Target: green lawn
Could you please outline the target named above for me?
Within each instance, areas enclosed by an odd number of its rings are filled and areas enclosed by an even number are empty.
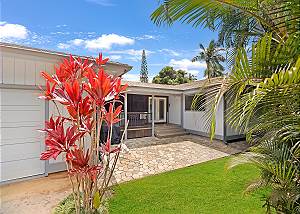
[[[224,213],[228,214],[237,213],[245,214],[252,213],[265,213],[262,207],[261,194],[255,193],[248,195],[244,195],[243,191],[247,183],[258,176],[258,171],[254,168],[250,166],[241,166],[229,171],[225,171],[225,165],[229,158],[224,158],[215,160],[189,167],[125,183],[115,187],[115,195],[110,199],[109,203],[110,213],[171,213]]]

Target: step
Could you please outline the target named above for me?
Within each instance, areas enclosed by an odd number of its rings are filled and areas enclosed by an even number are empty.
[[[155,129],[155,132],[159,132],[157,133],[164,132],[171,132],[184,131],[184,129],[180,128],[171,128],[167,129]]]
[[[155,127],[155,136],[159,138],[163,138],[179,136],[187,134],[187,133],[184,129],[177,125],[161,125],[163,126],[159,126]]]
[[[180,136],[188,134],[189,133],[187,133],[183,131],[181,132],[177,132],[167,133],[163,133],[159,134],[155,133],[155,136],[159,138],[166,138]]]
[[[177,125],[155,125],[156,128],[163,128],[161,129],[168,128],[181,128],[181,126]]]

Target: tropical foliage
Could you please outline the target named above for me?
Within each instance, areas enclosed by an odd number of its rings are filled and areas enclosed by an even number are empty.
[[[71,209],[75,209],[76,213],[96,213],[102,209],[102,204],[117,161],[123,144],[122,143],[116,146],[111,146],[112,130],[112,125],[120,121],[119,116],[122,106],[122,104],[115,108],[115,103],[119,102],[120,95],[125,90],[127,86],[121,86],[121,78],[115,78],[106,74],[103,67],[107,63],[108,59],[103,59],[101,53],[95,61],[87,59],[83,60],[70,56],[69,60],[65,59],[56,69],[53,75],[43,71],[41,74],[46,81],[46,88],[40,98],[53,102],[57,109],[59,116],[51,116],[50,120],[45,122],[45,127],[42,131],[46,133],[45,143],[47,150],[41,154],[41,160],[56,159],[60,154],[64,158],[73,192],[72,198],[74,203],[70,203]],[[101,127],[105,125],[109,127],[108,136],[104,144],[99,144],[100,141]],[[68,114],[64,117],[57,106],[62,106]]]
[[[252,163],[261,169],[261,179],[250,185],[248,191],[263,186],[269,186],[273,189],[266,198],[266,203],[267,211],[270,213],[273,207],[278,213],[299,213],[300,209],[300,161],[299,157],[300,145],[300,75],[299,34],[293,34],[288,39],[284,39],[278,44],[272,40],[272,34],[267,34],[252,46],[251,55],[249,56],[244,48],[238,49],[233,70],[228,76],[224,78],[222,84],[207,90],[208,102],[212,107],[211,112],[205,116],[206,122],[210,124],[212,138],[215,131],[215,116],[217,109],[222,97],[226,97],[228,109],[225,116],[228,124],[233,127],[240,133],[245,133],[247,141],[254,145],[249,152],[239,156],[232,161],[232,166],[243,163]],[[198,109],[201,106],[193,106]]]
[[[152,82],[158,84],[164,84],[173,85],[187,83],[196,80],[196,77],[190,74],[183,70],[174,70],[174,68],[170,66],[166,66],[160,71],[158,75],[157,75],[153,78]]]
[[[277,213],[300,213],[300,158],[299,154],[300,148],[300,45],[299,41],[300,27],[300,12],[299,1],[279,0],[246,1],[242,0],[216,0],[212,1],[204,0],[191,1],[185,0],[167,0],[151,15],[154,22],[158,24],[166,23],[171,24],[177,20],[187,23],[191,23],[195,26],[201,25],[219,31],[219,39],[223,45],[233,48],[231,54],[233,61],[232,71],[223,80],[222,84],[204,89],[207,97],[206,105],[211,105],[211,111],[205,115],[205,119],[210,128],[212,138],[215,132],[215,115],[222,97],[225,97],[227,109],[225,117],[227,123],[238,131],[246,134],[247,141],[253,145],[249,152],[240,155],[233,159],[230,165],[234,166],[238,164],[249,163],[258,167],[261,171],[260,179],[256,181],[247,188],[247,192],[263,186],[271,187],[271,191],[265,198],[265,206],[268,213],[275,209]],[[249,51],[245,47],[251,40],[252,46]],[[201,108],[201,106],[194,105],[193,108]]]
[[[219,32],[219,43],[224,45],[228,50],[230,60],[234,60],[237,48],[245,46],[250,42],[255,42],[266,33],[270,31],[273,35],[273,38],[278,42],[285,37],[299,31],[300,27],[299,23],[300,21],[299,15],[300,11],[299,1],[291,0],[210,0],[197,0],[193,1],[187,0],[164,0],[158,8],[152,13],[151,18],[156,25],[166,24],[170,25],[176,21],[191,24],[195,27],[201,26],[206,27]]]
[[[218,44],[213,40],[208,44],[210,45],[206,48],[201,44],[199,45],[201,52],[200,50],[199,54],[192,59],[192,62],[198,61],[202,62],[203,61],[205,62],[207,67],[204,72],[204,76],[208,78],[218,77],[223,75],[224,68],[220,62],[224,62],[225,61],[225,57],[219,52],[225,49],[221,48],[220,48]]]

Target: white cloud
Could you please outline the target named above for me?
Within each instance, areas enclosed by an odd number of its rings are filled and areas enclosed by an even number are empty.
[[[199,72],[199,70],[188,69],[187,72],[193,75],[197,76]]]
[[[54,35],[70,35],[70,32],[65,31],[67,32],[58,31],[56,32],[52,32],[49,34]]]
[[[73,46],[78,46],[83,45],[85,41],[81,39],[76,39],[72,40],[66,42],[68,43],[59,43],[57,46],[58,48],[63,49],[68,49],[72,47]]]
[[[113,33],[111,34],[104,34],[99,37],[96,39],[86,40],[85,42],[85,46],[86,48],[94,50],[95,49],[111,49],[113,45],[118,45],[122,46],[126,45],[130,45],[134,44],[135,40],[124,36],[121,36]]]
[[[104,34],[99,37],[95,39],[76,39],[70,40],[65,43],[60,43],[58,44],[58,48],[65,49],[69,48],[72,46],[82,46],[87,49],[92,50],[100,49],[104,49],[108,50],[112,48],[112,46],[117,45],[121,46],[134,44],[135,41],[133,39],[123,36],[115,34],[111,33],[113,34]]]
[[[134,37],[136,40],[157,40],[161,37],[160,36],[152,35],[145,34],[145,35]]]
[[[111,1],[110,3],[110,0],[87,0],[85,1],[93,3],[103,6],[115,6],[115,3],[114,5]]]
[[[112,55],[107,58],[110,58],[112,60],[118,60],[122,58],[120,55]]]
[[[60,49],[69,49],[71,46],[72,45],[64,43],[60,43],[56,46]]]
[[[195,61],[197,62],[192,62],[191,60],[187,59],[183,59],[179,60],[171,59],[169,63],[170,66],[175,67],[173,68],[177,70],[179,69],[187,71],[189,73],[194,74],[192,75],[196,75],[201,71],[198,69],[202,69],[201,70],[206,68],[206,66],[205,62],[201,62]]]
[[[64,27],[68,27],[67,26],[66,24],[60,24],[55,26],[58,28]]]
[[[84,44],[84,40],[82,39],[73,39],[75,40],[71,40],[70,43],[76,46],[80,46],[80,45]]]
[[[138,49],[140,50],[134,49],[127,49],[125,50],[119,50],[109,51],[110,54],[118,54],[118,55],[120,54],[128,57],[126,57],[126,58],[133,61],[137,61],[141,59],[143,49]],[[154,51],[146,50],[145,49],[146,56],[154,53]]]
[[[139,82],[140,80],[139,74],[131,74],[127,73],[123,75],[122,74],[123,79],[128,81],[132,81]]]
[[[10,24],[5,22],[1,22],[0,25],[0,39],[2,40],[17,39],[17,40],[21,39],[25,39],[28,37],[29,31],[25,26],[17,24]]]
[[[179,56],[180,55],[179,52],[169,49],[165,48],[164,49],[160,49],[159,52],[169,55],[174,56]]]

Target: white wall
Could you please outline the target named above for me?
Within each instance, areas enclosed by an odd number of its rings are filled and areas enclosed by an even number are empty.
[[[181,96],[179,95],[170,95],[169,98],[169,123],[176,124],[180,125],[181,123],[181,111],[182,113],[181,104]]]
[[[33,86],[38,86],[46,84],[44,80],[40,75],[40,71],[46,71],[52,73],[54,72],[54,65],[57,65],[62,60],[63,56],[53,54],[37,52],[33,51],[13,48],[7,47],[0,47],[0,84],[28,85]],[[105,67],[105,71],[110,74],[115,75],[119,75],[123,73],[125,69],[129,69],[126,66],[117,64],[107,64]]]
[[[216,114],[216,127],[215,134],[221,136],[225,135],[224,134],[224,100],[223,97],[220,101]]]
[[[236,130],[236,128],[232,127],[230,127],[227,123],[226,126],[226,138],[231,140],[235,139],[239,139],[241,135],[242,137],[243,135],[244,134],[240,131]],[[227,100],[226,106],[230,106],[229,105]]]
[[[204,133],[208,135],[209,134],[209,130],[206,123],[205,122],[205,115],[209,110],[207,107],[205,111],[184,111],[184,123],[183,127],[186,129],[191,130],[197,132]],[[224,130],[223,125],[224,120],[223,115],[224,104],[223,103],[223,97],[220,102],[220,104],[217,110],[216,117],[216,137],[221,138],[223,137]],[[184,98],[183,105],[184,106],[185,99]]]

